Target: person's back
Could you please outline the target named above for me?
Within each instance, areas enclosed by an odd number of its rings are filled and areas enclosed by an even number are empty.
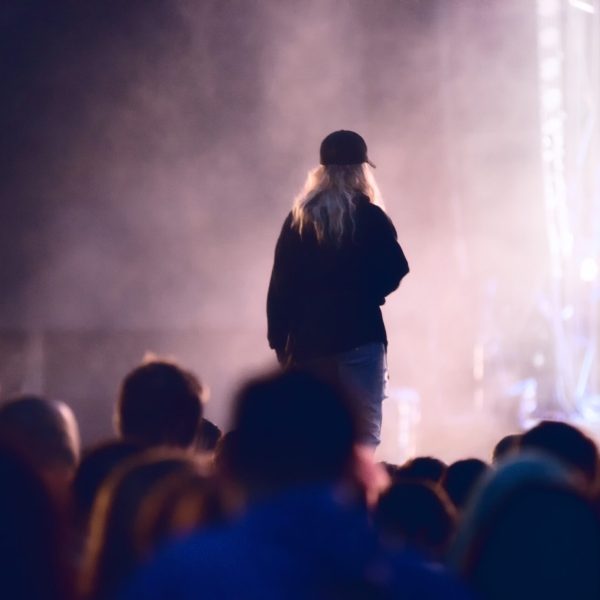
[[[135,443],[123,440],[111,440],[96,445],[86,450],[76,472],[72,485],[72,493],[75,510],[81,526],[87,529],[87,522],[97,495],[103,483],[115,469],[125,461],[141,451],[141,447]]]
[[[318,487],[294,490],[253,506],[242,519],[227,526],[197,533],[164,549],[149,566],[141,572],[120,598],[174,598],[190,600],[203,598],[272,599],[307,599],[354,598],[368,600],[375,598],[400,597],[408,599],[447,598],[468,598],[462,588],[440,568],[427,565],[418,555],[383,551],[370,525],[366,510],[352,503],[345,503],[332,488]]]
[[[272,346],[281,347],[285,340],[279,341],[284,332],[279,329],[276,317],[280,304],[284,304],[291,317],[290,329],[293,340],[294,359],[299,362],[330,355],[370,342],[387,340],[380,308],[388,294],[396,288],[408,269],[405,258],[397,242],[395,229],[385,213],[365,196],[357,194],[353,221],[346,234],[340,241],[321,241],[313,230],[307,229],[300,233],[294,225],[291,212],[285,222],[277,246],[279,261],[274,267],[269,299],[270,329],[269,335]],[[285,298],[280,297],[277,284],[280,277],[285,280]],[[278,264],[285,265],[285,272],[280,268]]]
[[[170,478],[181,472],[199,473],[200,467],[191,456],[180,450],[161,449],[150,449],[125,462],[107,477],[97,494],[90,518],[90,530],[84,563],[81,573],[81,586],[88,600],[108,600],[114,596],[136,567],[161,540],[154,538],[143,529],[147,505],[152,501],[153,493],[169,482]]]

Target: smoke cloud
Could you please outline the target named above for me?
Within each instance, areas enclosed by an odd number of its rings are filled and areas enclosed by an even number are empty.
[[[117,382],[148,351],[171,355],[198,372],[213,390],[206,415],[225,427],[232,392],[246,374],[275,365],[266,342],[265,299],[276,237],[307,170],[316,165],[320,140],[333,129],[355,129],[365,136],[388,211],[413,270],[386,305],[391,386],[384,455],[398,461],[409,448],[451,459],[467,455],[489,456],[496,439],[516,428],[515,408],[501,397],[509,382],[526,376],[519,365],[536,349],[531,333],[534,298],[543,281],[544,247],[538,141],[534,3],[427,0],[190,1],[58,2],[51,12],[42,1],[24,3],[13,1],[3,8],[3,46],[11,60],[0,118],[4,132],[2,179],[0,336],[9,368],[0,369],[4,393],[35,386],[72,403],[87,441],[108,435]],[[486,369],[484,382],[474,380],[474,351],[483,347]],[[409,446],[399,420],[414,419]]]

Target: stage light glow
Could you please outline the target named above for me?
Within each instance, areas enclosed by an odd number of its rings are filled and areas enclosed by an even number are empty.
[[[536,352],[532,358],[532,362],[535,368],[539,369],[543,367],[546,363],[546,359],[544,354],[541,352]]]
[[[554,111],[560,108],[562,104],[562,92],[560,88],[556,87],[552,87],[544,91],[542,95],[542,103],[544,108],[549,111]]]
[[[598,77],[600,62],[600,22],[596,9],[599,0],[568,0],[568,5],[579,10],[569,10],[566,2],[538,0],[538,42],[540,113],[542,169],[550,263],[550,310],[548,316],[552,330],[554,382],[550,402],[543,397],[537,409],[543,413],[557,413],[571,419],[597,412],[599,403],[586,400],[597,397],[600,386],[600,372],[597,368],[599,311],[596,299],[600,274],[598,259],[598,240],[600,236],[600,181],[597,176],[597,166],[600,155],[600,121],[597,116],[600,94]]]
[[[588,2],[581,0],[569,0],[569,4],[573,7],[583,11],[589,14],[594,14],[595,10],[594,6]]]
[[[560,28],[551,26],[547,26],[540,30],[538,35],[540,47],[545,48],[551,47],[557,45],[560,41]]]
[[[581,263],[580,270],[580,274],[581,280],[588,283],[592,283],[597,279],[599,270],[598,263],[593,257],[586,257]]]
[[[574,307],[571,305],[567,305],[562,309],[561,314],[562,318],[566,321],[570,319],[574,316]]]
[[[561,0],[538,0],[538,13],[540,17],[553,17],[560,12],[561,4]]]
[[[540,68],[540,72],[542,80],[547,81],[555,81],[560,77],[561,62],[559,58],[555,57],[548,57],[541,62]]]

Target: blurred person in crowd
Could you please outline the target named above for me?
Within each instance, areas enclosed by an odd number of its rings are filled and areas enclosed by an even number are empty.
[[[157,545],[164,540],[147,535],[144,528],[144,505],[151,501],[152,494],[179,473],[200,473],[200,466],[189,454],[178,451],[158,448],[150,450],[131,459],[111,474],[101,487],[93,506],[90,523],[90,533],[81,578],[81,589],[85,598],[92,600],[108,600],[115,595],[140,562],[148,558]],[[164,528],[157,531],[162,535],[168,535],[168,531]]]
[[[413,458],[409,460],[403,465],[394,470],[393,477],[394,481],[406,480],[417,481],[426,481],[435,485],[441,483],[446,472],[447,466],[443,461],[434,457],[427,456]]]
[[[384,542],[392,547],[411,548],[419,551],[425,556],[435,560],[442,560],[454,533],[456,522],[456,510],[443,490],[425,481],[413,481],[408,480],[395,482],[380,498],[376,508],[374,517],[376,526]]]
[[[384,461],[380,463],[382,467],[383,467],[391,481],[394,481],[396,472],[399,470],[400,466],[389,462]]]
[[[353,490],[354,449],[358,438],[356,421],[347,398],[335,387],[308,374],[291,370],[286,372],[253,380],[242,388],[235,403],[232,430],[218,459],[223,469],[237,481],[245,496],[245,509],[241,515],[225,525],[196,533],[167,547],[142,568],[121,597],[125,599],[142,598],[213,598],[262,599],[377,598],[402,591],[402,598],[463,598],[464,590],[443,571],[431,568],[412,556],[392,555],[383,550],[371,525],[365,506]]]
[[[237,436],[235,430],[231,430],[226,432],[219,441],[215,450],[215,464],[217,471],[229,476],[228,467],[231,461],[230,457],[234,451]]]
[[[113,471],[127,460],[142,451],[142,447],[132,441],[120,440],[110,440],[96,445],[86,450],[78,467],[72,484],[74,505],[80,523],[83,528],[87,530],[87,522],[97,495],[102,485]]]
[[[20,451],[20,447],[12,447],[3,440],[0,444],[0,484],[2,488],[0,495],[0,597],[12,600],[69,600],[74,597],[71,574],[67,566],[64,521],[53,496],[37,470]]]
[[[492,461],[494,465],[506,458],[512,456],[518,452],[519,449],[521,434],[509,434],[500,439],[494,448],[492,457]]]
[[[223,434],[219,427],[209,420],[203,417],[200,421],[197,433],[196,444],[196,449],[200,451],[209,452],[215,452],[218,444]]]
[[[234,454],[236,453],[237,436],[236,431],[232,430],[224,434],[217,445],[214,457],[214,473],[218,482],[220,495],[225,511],[232,515],[239,514],[243,509],[245,503],[244,492],[241,484],[236,480],[235,475],[231,469]]]
[[[4,439],[20,450],[40,473],[61,502],[67,498],[71,482],[79,461],[80,451],[80,440],[78,424],[72,411],[65,403],[30,395],[25,395],[8,401],[0,407],[0,439]]]
[[[223,522],[226,518],[220,493],[215,479],[204,474],[201,470],[192,469],[178,471],[163,481],[152,492],[141,508],[136,529],[138,548],[153,548],[157,546],[157,542],[184,535],[201,526],[212,525]]]
[[[489,472],[490,468],[484,461],[474,458],[456,461],[447,468],[443,479],[442,484],[448,496],[458,510],[462,512],[470,499],[476,486],[485,475]]]
[[[129,373],[122,383],[117,405],[116,420],[117,430],[122,437],[145,446],[168,446],[191,448],[195,442],[199,424],[202,417],[202,387],[198,379],[191,373],[170,362],[156,360],[142,364]]]
[[[292,210],[284,222],[276,247],[267,300],[268,341],[283,366],[300,365],[339,379],[353,393],[358,407],[361,442],[374,447],[379,443],[387,370],[386,354],[387,338],[380,308],[386,296],[395,290],[410,269],[398,241],[395,228],[385,212],[369,161],[365,140],[355,132],[342,130],[328,135],[320,145],[320,165],[310,172],[303,189],[295,199]]]
[[[528,600],[532,598],[581,600],[600,597],[600,524],[596,513],[580,485],[581,480],[572,476],[564,466],[540,455],[525,456],[506,461],[496,472],[490,473],[484,486],[480,488],[461,525],[451,557],[453,563],[483,600],[507,599]]]
[[[566,423],[551,421],[543,421],[523,434],[520,439],[520,450],[525,452],[530,451],[537,451],[546,453],[561,461],[569,468],[583,477],[588,485],[594,488],[596,483],[598,468],[598,452],[595,443],[578,429]]]
[[[82,458],[74,477],[71,488],[72,512],[73,554],[80,568],[84,555],[88,536],[93,505],[103,484],[114,471],[130,458],[143,451],[143,447],[133,442],[124,440],[112,440],[100,443],[84,451]]]
[[[545,482],[549,480],[555,481],[565,485],[572,485],[574,478],[557,460],[534,454],[522,454],[508,459],[496,470],[491,470],[484,476],[476,489],[469,505],[462,518],[449,555],[451,564],[456,565],[462,560],[466,547],[471,545],[473,538],[485,525],[486,521],[493,512],[495,506],[499,504],[516,489],[527,483]]]

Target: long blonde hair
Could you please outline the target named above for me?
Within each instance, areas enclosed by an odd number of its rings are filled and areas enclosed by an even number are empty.
[[[301,234],[309,227],[313,229],[319,243],[328,240],[338,243],[346,236],[349,227],[352,233],[355,226],[354,215],[358,199],[361,194],[367,196],[372,203],[384,208],[382,199],[371,169],[367,163],[352,165],[320,165],[309,172],[303,188],[294,201],[292,211],[292,224]]]

